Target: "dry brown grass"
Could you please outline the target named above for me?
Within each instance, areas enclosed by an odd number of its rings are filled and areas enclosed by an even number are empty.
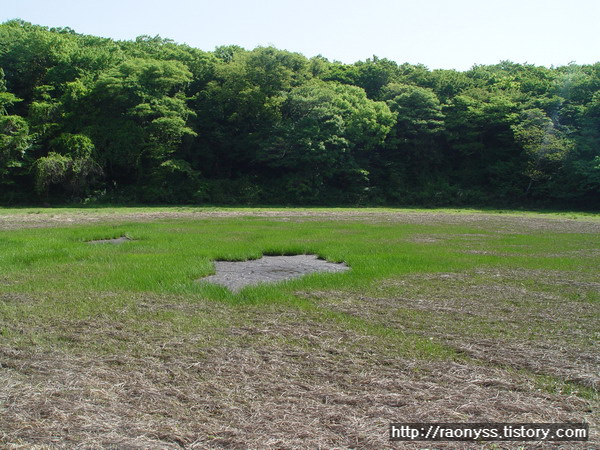
[[[334,210],[302,209],[265,210],[218,210],[188,211],[174,210],[110,212],[80,210],[76,212],[57,209],[56,212],[35,214],[15,213],[0,213],[0,230],[42,227],[51,227],[112,222],[148,222],[157,220],[178,219],[196,220],[218,218],[255,217],[284,221],[345,220],[379,223],[433,224],[466,225],[486,231],[492,229],[498,233],[511,233],[527,231],[544,231],[590,233],[600,233],[600,221],[581,217],[576,219],[536,216],[503,215],[483,213],[471,213],[449,214],[444,212],[392,210],[388,211],[364,209],[346,210]]]
[[[600,386],[600,343],[597,320],[600,313],[600,305],[596,302],[570,301],[569,293],[590,290],[600,292],[600,284],[594,276],[554,271],[494,270],[470,272],[414,275],[382,283],[375,291],[378,296],[353,295],[331,292],[305,294],[327,307],[402,330],[433,337],[473,358],[493,364],[528,370],[541,375],[550,375],[595,389]]]
[[[391,445],[388,439],[388,424],[394,421],[482,421],[529,422],[596,421],[589,402],[575,396],[563,396],[540,391],[527,375],[501,368],[456,361],[427,361],[385,356],[378,351],[379,343],[368,336],[346,330],[333,324],[328,327],[306,315],[273,307],[268,313],[248,307],[240,316],[245,325],[231,328],[219,347],[206,346],[201,336],[147,343],[140,354],[125,351],[118,355],[94,356],[84,351],[45,352],[4,347],[0,349],[1,378],[0,383],[0,441],[8,448],[65,448],[172,449],[387,448],[420,448],[424,446]],[[441,442],[436,448],[482,448]]]

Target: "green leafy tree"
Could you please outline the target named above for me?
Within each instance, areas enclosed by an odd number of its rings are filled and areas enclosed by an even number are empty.
[[[304,83],[311,76],[307,59],[300,54],[277,50],[271,47],[260,47],[250,52],[242,51],[236,48],[231,57],[223,58],[227,61],[215,67],[215,79],[207,83],[204,89],[197,93],[192,104],[198,115],[194,125],[199,135],[196,145],[197,152],[189,156],[192,165],[203,167],[205,171],[217,176],[232,179],[245,176],[253,177],[258,176],[256,164],[257,153],[261,147],[270,137],[281,119],[280,106],[287,91]]]
[[[523,176],[525,160],[521,147],[515,140],[512,126],[518,122],[520,111],[519,104],[509,95],[500,91],[491,92],[481,88],[473,88],[455,97],[443,108],[446,119],[447,139],[451,152],[448,162],[452,170],[451,177],[465,189],[476,189],[500,199],[511,199],[520,192],[524,180]]]
[[[20,101],[16,96],[11,93],[7,92],[3,71],[0,67],[0,184],[11,184],[13,180],[11,176],[16,171],[20,169],[24,166],[26,151],[31,147],[31,137],[29,133],[29,127],[25,119],[17,115],[9,115],[8,112],[11,106]]]
[[[439,175],[440,166],[443,155],[443,135],[445,127],[441,105],[435,93],[429,89],[406,84],[390,83],[382,89],[381,95],[391,111],[395,113],[396,119],[385,146],[381,146],[372,159],[372,165],[377,184],[386,197],[399,200],[402,196],[404,191],[413,189],[427,180]]]
[[[384,103],[369,100],[361,88],[334,83],[314,80],[289,92],[282,105],[282,122],[260,154],[259,161],[284,176],[287,195],[296,201],[315,202],[326,198],[329,190],[340,198],[359,198],[369,186],[368,171],[366,165],[370,153],[383,142],[394,122],[394,115]]]
[[[551,179],[560,169],[574,147],[574,143],[567,137],[564,131],[557,127],[549,117],[542,111],[538,109],[524,111],[520,122],[512,127],[516,140],[522,147],[526,153],[528,158],[526,173],[529,181],[524,195],[529,194],[534,182],[538,182]]]
[[[94,141],[103,156],[111,177],[125,183],[131,180],[131,175],[141,184],[145,176],[174,154],[184,136],[194,136],[195,132],[187,126],[187,120],[194,113],[188,108],[184,90],[191,79],[191,74],[182,63],[175,61],[161,61],[145,59],[133,59],[126,61],[100,77],[88,94],[79,103],[78,112],[87,118],[87,123],[80,125]]]
[[[577,145],[570,161],[571,169],[571,180],[570,187],[572,193],[576,193],[589,200],[600,197],[600,91],[593,94],[591,101],[586,104],[582,111],[577,134],[575,138]]]
[[[72,35],[49,31],[46,27],[35,26],[23,21],[16,20],[7,22],[0,27],[0,67],[4,68],[12,92],[27,102],[32,98],[35,88],[41,85],[48,84],[48,73],[60,66],[68,65],[69,56],[75,47],[75,39]]]
[[[411,151],[414,157],[425,161],[437,159],[436,153],[440,150],[439,137],[443,132],[445,127],[441,103],[434,92],[430,89],[414,86],[393,83],[386,86],[383,90],[382,95],[391,111],[397,113],[397,119],[394,129],[395,133],[392,139],[392,145],[406,152]]]
[[[356,76],[354,84],[363,88],[369,98],[380,100],[382,96],[382,90],[385,86],[398,80],[398,65],[394,62],[384,58],[374,57],[365,61],[355,63],[356,71]]]
[[[36,190],[41,196],[46,197],[51,185],[56,184],[60,185],[73,195],[80,196],[88,190],[97,177],[102,174],[102,169],[96,162],[93,155],[95,148],[90,138],[84,135],[76,135],[64,133],[52,142],[53,151],[46,156],[37,159],[34,165],[35,182]]]

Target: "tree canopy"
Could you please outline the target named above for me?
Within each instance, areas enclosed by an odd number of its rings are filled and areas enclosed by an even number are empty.
[[[156,36],[141,36],[133,41],[120,41],[79,34],[69,28],[49,28],[15,20],[0,25],[0,203],[104,201],[108,202],[316,204],[525,205],[600,207],[600,63],[549,68],[503,61],[495,65],[475,65],[469,71],[431,70],[422,65],[400,64],[377,56],[350,65],[264,46],[249,50],[231,44],[206,52]]]

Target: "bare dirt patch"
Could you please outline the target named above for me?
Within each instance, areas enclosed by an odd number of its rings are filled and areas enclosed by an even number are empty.
[[[264,256],[260,259],[244,261],[214,261],[216,274],[200,279],[199,281],[222,285],[235,292],[239,291],[245,287],[262,283],[270,283],[298,278],[311,273],[336,273],[346,271],[350,269],[345,263],[333,263],[324,260],[315,255],[295,255],[293,256]]]
[[[87,243],[92,244],[122,244],[122,243],[131,241],[134,240],[126,236],[122,236],[118,238],[108,239],[95,240],[87,241]]]

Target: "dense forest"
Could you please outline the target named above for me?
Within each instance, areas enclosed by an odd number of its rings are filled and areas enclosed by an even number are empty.
[[[431,70],[421,65],[402,64],[376,57],[350,65],[263,46],[250,51],[237,46],[223,46],[210,53],[158,37],[140,36],[134,41],[121,41],[79,34],[69,28],[48,28],[15,19],[0,25],[0,200],[2,204],[93,202],[283,204],[504,205],[600,207],[600,63],[549,68],[503,61],[496,65],[475,65],[469,71]]]

